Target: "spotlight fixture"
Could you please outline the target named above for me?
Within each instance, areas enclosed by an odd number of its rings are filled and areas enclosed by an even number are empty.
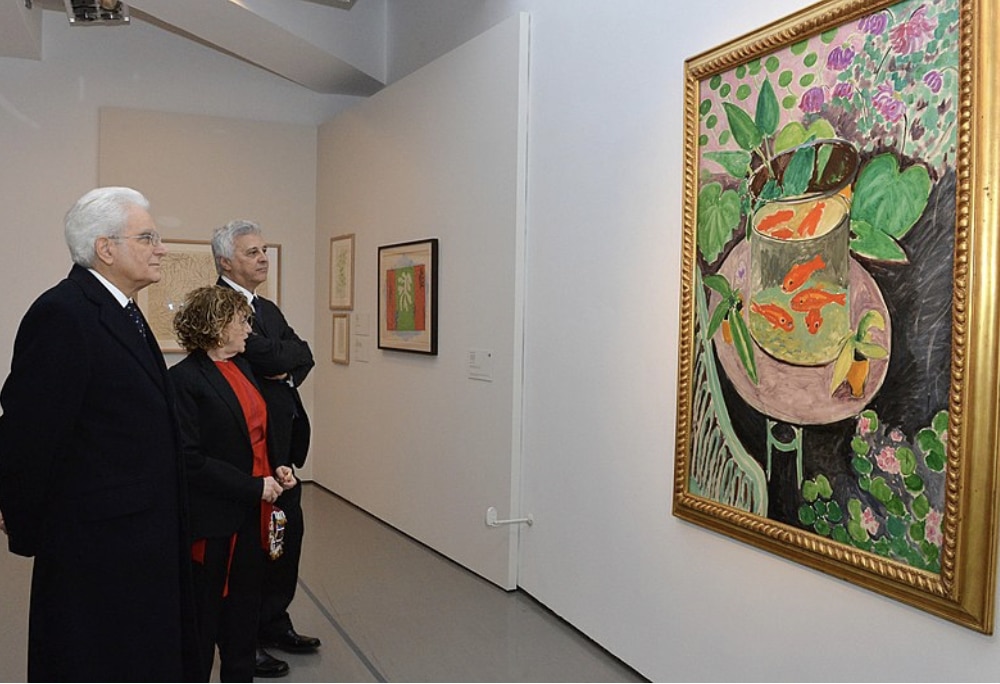
[[[120,0],[64,0],[65,7],[70,24],[74,26],[107,25],[113,25],[130,24],[128,5]]]
[[[354,4],[356,0],[308,0],[308,1],[341,9],[350,10]]]

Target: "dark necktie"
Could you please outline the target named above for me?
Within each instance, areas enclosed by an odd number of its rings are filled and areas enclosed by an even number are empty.
[[[146,339],[146,327],[141,313],[134,301],[130,300],[125,308],[130,318],[137,328],[143,339]]]
[[[254,312],[254,318],[253,327],[256,332],[266,334],[266,327],[262,319],[261,313],[262,309],[261,298],[255,294],[251,301]]]

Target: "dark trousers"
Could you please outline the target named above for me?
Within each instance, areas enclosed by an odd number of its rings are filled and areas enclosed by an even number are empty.
[[[199,620],[201,657],[207,673],[211,671],[216,645],[220,656],[220,677],[223,682],[253,682],[255,663],[256,629],[258,620],[259,602],[266,552],[261,548],[259,511],[248,515],[248,521],[239,532],[230,562],[231,538],[211,538],[206,541],[205,564],[194,562],[193,567],[196,602]],[[228,575],[228,595],[223,597]]]
[[[304,531],[304,524],[301,503],[301,484],[283,493],[275,504],[286,514],[286,523],[284,535],[284,551],[278,559],[265,562],[263,583],[261,593],[258,636],[260,641],[265,643],[292,629],[292,623],[287,610],[294,597],[297,586],[298,574]]]

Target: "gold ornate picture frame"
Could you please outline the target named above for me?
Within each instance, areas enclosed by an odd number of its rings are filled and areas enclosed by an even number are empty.
[[[688,60],[685,65],[685,154],[683,254],[674,515],[982,632],[992,633],[996,578],[998,362],[998,174],[997,15],[991,0],[828,0]]]

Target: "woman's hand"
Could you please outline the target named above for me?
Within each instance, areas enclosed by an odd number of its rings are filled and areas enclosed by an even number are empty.
[[[281,485],[271,476],[263,477],[263,483],[261,499],[269,503],[274,503],[283,491]]]
[[[283,490],[288,490],[296,486],[298,482],[292,470],[289,466],[279,466],[276,470],[275,475]]]

